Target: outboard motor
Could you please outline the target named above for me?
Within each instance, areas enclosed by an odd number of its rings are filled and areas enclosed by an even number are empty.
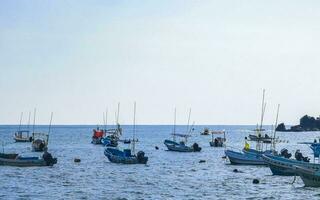
[[[137,154],[137,158],[138,162],[142,164],[146,164],[148,160],[148,157],[145,157],[145,153],[143,151],[139,151]]]
[[[46,151],[45,151],[42,157],[43,157],[43,158],[46,162],[47,166],[52,166],[57,163],[57,158],[53,158],[51,154]]]
[[[192,147],[193,147],[194,152],[200,152],[201,151],[201,147],[198,147],[200,146],[196,143],[194,143]]]
[[[284,150],[283,148],[280,152],[280,155],[284,157],[285,158],[289,159],[292,155],[292,154],[288,152],[288,150],[284,148]]]
[[[311,159],[306,156],[305,158],[300,151],[301,150],[297,150],[295,154],[295,156],[296,160],[300,161],[309,162],[310,160]]]

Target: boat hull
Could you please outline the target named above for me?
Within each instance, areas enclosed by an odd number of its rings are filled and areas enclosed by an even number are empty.
[[[266,164],[261,157],[261,155],[257,153],[258,154],[252,153],[248,153],[238,152],[230,150],[226,150],[225,153],[225,154],[229,159],[231,164],[236,165],[266,165]]]
[[[51,166],[56,163],[56,161],[55,159],[55,163],[50,164],[48,165],[46,161],[43,159],[12,159],[0,158],[0,165],[7,166],[24,167],[36,167],[47,166]]]
[[[296,171],[294,168],[294,166],[298,166],[303,167],[307,169],[313,170],[315,169],[320,170],[320,164],[316,164],[300,161],[289,159],[277,156],[269,155],[262,155],[262,159],[267,163],[273,175],[288,176],[292,176],[296,175]]]
[[[185,145],[180,144],[170,140],[165,140],[164,143],[169,151],[184,152],[192,152],[194,151],[193,148]]]
[[[104,152],[104,154],[108,159],[109,161],[113,163],[124,164],[146,164],[148,160],[148,157],[144,157],[139,159],[137,156],[133,155],[125,155],[124,152],[121,151],[116,149],[106,148]]]

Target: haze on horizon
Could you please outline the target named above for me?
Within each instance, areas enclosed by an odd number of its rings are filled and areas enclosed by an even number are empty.
[[[257,124],[260,116],[262,89],[265,88],[267,105],[265,123],[270,124],[274,123],[277,104],[281,104],[279,121],[289,124],[297,124],[300,117],[305,114],[320,116],[320,86],[319,82],[320,66],[319,48],[320,40],[320,1],[314,1],[193,1],[81,1],[7,1],[0,2],[0,124],[18,124],[21,111],[27,113],[37,107],[37,123],[48,124],[51,110],[54,114],[53,124],[102,124],[102,112],[108,107],[109,113],[109,123],[114,122],[114,115],[118,102],[121,102],[120,115],[120,124],[132,124],[133,102],[137,101],[137,124],[171,124],[173,120],[173,109],[177,106],[177,124],[186,124],[188,108],[192,108],[192,120],[199,124]]]

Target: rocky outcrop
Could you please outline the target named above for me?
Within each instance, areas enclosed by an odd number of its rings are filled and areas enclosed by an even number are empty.
[[[284,123],[280,123],[276,128],[276,131],[283,132],[294,132],[311,131],[319,131],[320,129],[320,118],[318,117],[316,118],[306,115],[300,119],[300,123],[299,125],[291,126],[290,129],[286,129],[285,125]]]

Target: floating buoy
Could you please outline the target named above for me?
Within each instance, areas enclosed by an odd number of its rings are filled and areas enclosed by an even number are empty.
[[[253,184],[259,184],[259,180],[257,179],[253,179]]]
[[[226,159],[226,156],[222,156],[222,159]]]
[[[77,163],[81,162],[81,159],[77,158],[76,159],[75,157],[74,162]]]
[[[205,163],[207,161],[205,160],[200,160],[199,163]]]
[[[234,169],[233,172],[237,173],[238,171],[239,173],[238,169]]]
[[[157,146],[155,146],[155,149],[158,150],[160,148]]]

